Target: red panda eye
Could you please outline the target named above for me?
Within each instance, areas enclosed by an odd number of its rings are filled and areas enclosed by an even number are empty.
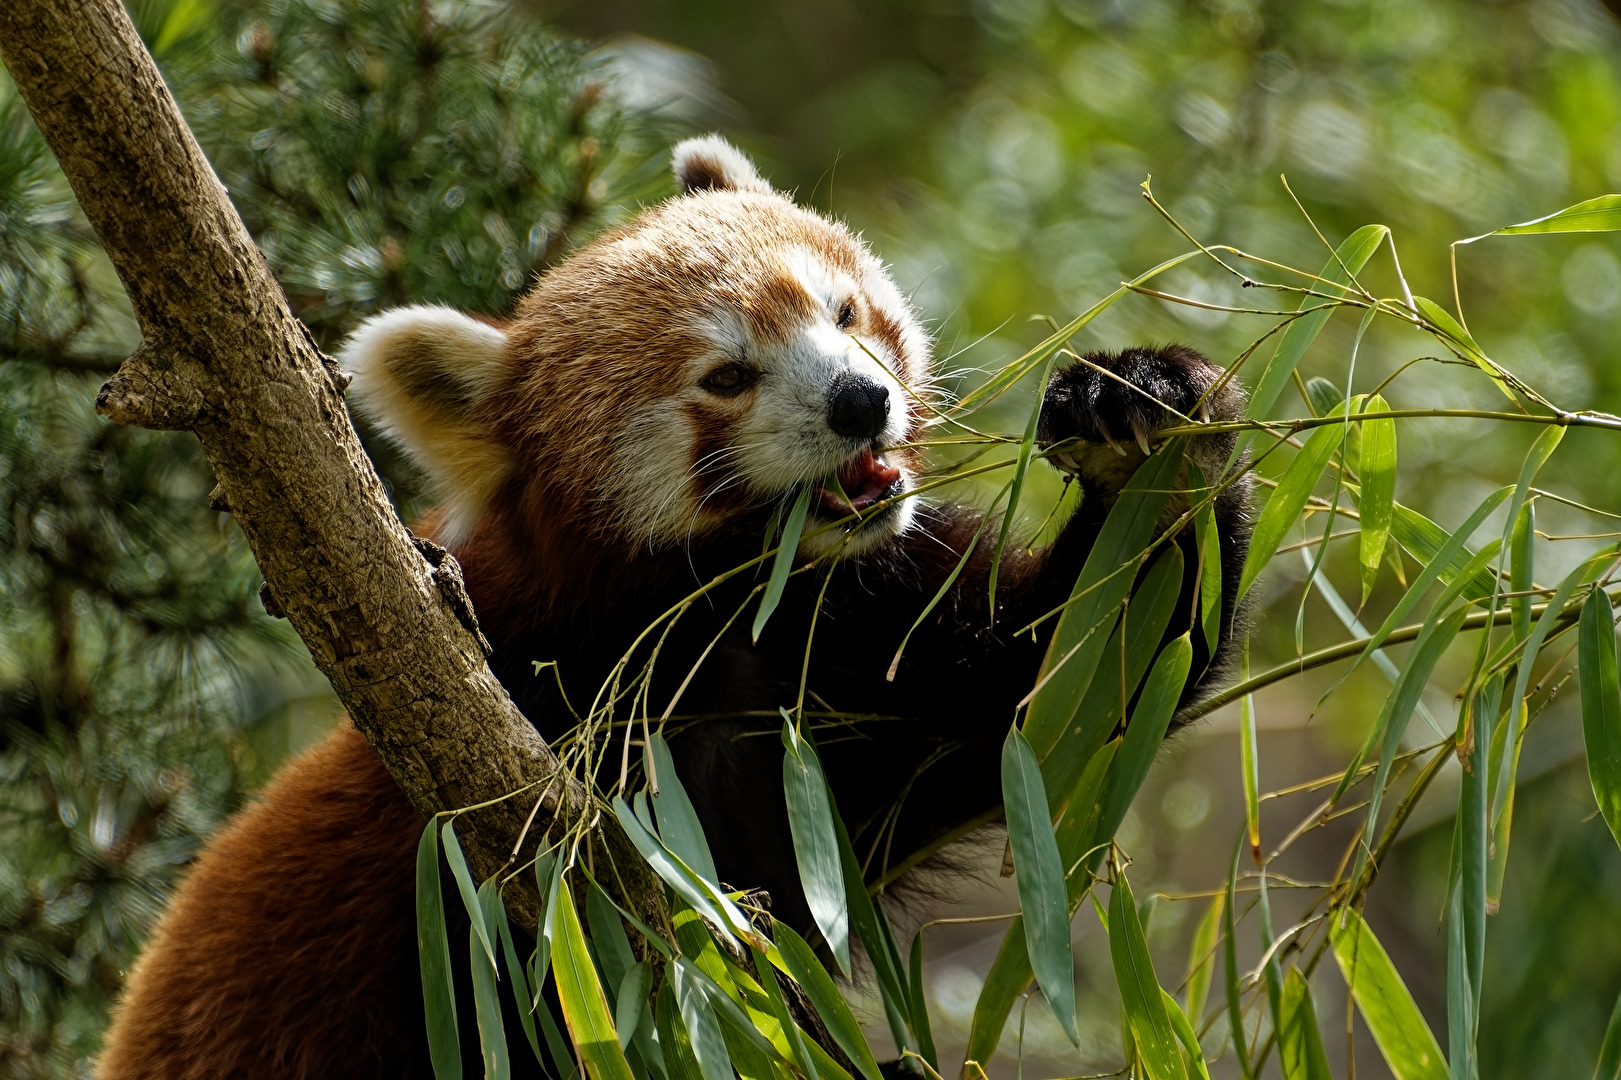
[[[853,302],[847,302],[840,310],[837,320],[837,327],[841,330],[847,330],[854,324],[856,313]]]
[[[722,396],[733,396],[753,386],[760,379],[760,372],[751,366],[738,363],[730,363],[722,366],[709,373],[699,385],[707,391]]]

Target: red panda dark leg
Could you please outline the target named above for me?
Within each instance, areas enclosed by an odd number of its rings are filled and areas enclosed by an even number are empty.
[[[99,1080],[222,1080],[236,1077],[323,1078],[427,1075],[415,930],[413,853],[424,825],[358,732],[346,722],[336,732],[284,768],[253,804],[218,833],[176,894],[130,977],[97,1067]]]

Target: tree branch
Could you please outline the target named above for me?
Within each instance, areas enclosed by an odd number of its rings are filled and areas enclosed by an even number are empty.
[[[97,409],[117,423],[194,431],[217,475],[216,499],[235,513],[278,607],[296,628],[352,718],[412,803],[425,815],[490,801],[537,781],[545,800],[528,835],[527,848],[554,823],[578,826],[598,815],[589,793],[560,764],[493,675],[454,560],[434,546],[418,544],[399,521],[350,423],[342,398],[347,381],[299,322],[197,143],[118,0],[10,0],[0,5],[0,54],[127,289],[145,340],[98,394]],[[483,878],[507,864],[535,800],[525,795],[470,813],[457,826],[475,870]],[[662,890],[606,813],[591,834],[600,854],[614,862],[628,907],[667,927]],[[509,910],[522,926],[537,924],[534,890],[520,887],[506,892]]]

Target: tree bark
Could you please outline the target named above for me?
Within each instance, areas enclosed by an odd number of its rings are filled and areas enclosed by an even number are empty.
[[[457,825],[474,870],[482,878],[507,865],[538,797],[542,801],[524,846],[554,825],[591,829],[598,855],[612,860],[628,906],[657,927],[667,926],[662,887],[581,784],[566,772],[493,675],[455,561],[435,546],[416,541],[397,518],[349,420],[342,396],[348,379],[320,352],[296,316],[193,136],[119,0],[6,0],[0,3],[0,54],[123,281],[144,339],[102,389],[96,407],[116,423],[195,432],[220,481],[213,502],[233,512],[264,574],[266,606],[291,621],[352,718],[414,806],[426,815],[487,802],[538,782],[533,791],[468,814]],[[506,889],[509,912],[524,926],[534,927],[538,914],[533,888]]]

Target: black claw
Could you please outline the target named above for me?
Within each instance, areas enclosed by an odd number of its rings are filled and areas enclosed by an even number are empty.
[[[1123,450],[1140,444],[1154,433],[1194,415],[1200,402],[1222,371],[1194,350],[1182,345],[1130,347],[1117,353],[1092,353],[1055,375],[1047,389],[1038,426],[1038,439],[1043,447],[1072,439],[1109,444]],[[1236,392],[1226,387],[1207,402],[1210,415],[1219,418],[1237,413],[1240,405]]]

